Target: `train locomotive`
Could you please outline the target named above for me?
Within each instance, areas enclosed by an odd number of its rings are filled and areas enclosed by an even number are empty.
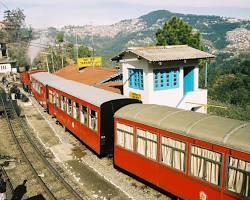
[[[122,170],[182,199],[199,200],[245,200],[250,199],[250,123],[216,116],[197,113],[159,105],[142,104],[139,100],[127,98],[127,97],[73,81],[68,80],[45,72],[38,72],[30,76],[31,80],[30,88],[36,100],[46,109],[48,113],[56,117],[59,122],[68,129],[100,157],[112,153],[114,161],[114,166]]]

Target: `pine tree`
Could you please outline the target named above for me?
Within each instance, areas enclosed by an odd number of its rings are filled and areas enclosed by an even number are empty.
[[[198,49],[202,50],[203,48],[201,41],[201,36],[199,32],[194,32],[191,26],[181,19],[174,16],[169,21],[165,23],[162,29],[158,29],[156,33],[157,45],[181,45],[186,44],[197,49]]]

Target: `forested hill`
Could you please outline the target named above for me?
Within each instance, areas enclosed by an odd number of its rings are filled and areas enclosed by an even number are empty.
[[[109,60],[112,56],[116,55],[122,50],[129,46],[152,45],[156,44],[155,34],[158,29],[173,16],[179,17],[192,26],[195,31],[199,31],[202,36],[202,41],[205,46],[205,50],[216,55],[216,59],[210,64],[208,77],[209,111],[216,114],[233,118],[246,120],[250,120],[250,77],[249,73],[250,67],[250,21],[228,18],[217,16],[193,15],[188,15],[170,12],[166,10],[158,10],[134,19],[127,19],[111,25],[93,26],[88,25],[78,26],[67,26],[61,29],[65,34],[66,40],[75,43],[75,33],[77,32],[79,37],[78,42],[90,47],[94,46],[96,53],[104,57],[104,60]],[[54,38],[58,30],[54,28],[50,28],[48,33],[51,38]],[[201,82],[201,86],[204,82],[204,67],[200,72]],[[108,66],[111,64],[105,61],[104,65]],[[94,43],[92,45],[92,34]]]
[[[212,53],[217,53],[218,51],[228,52],[243,51],[250,50],[250,22],[248,21],[240,20],[232,18],[226,18],[217,16],[197,15],[188,15],[170,12],[166,10],[158,10],[139,17],[139,18],[123,20],[117,23],[110,25],[106,25],[94,26],[86,25],[74,27],[75,26],[67,26],[62,29],[66,33],[67,39],[74,43],[76,35],[72,32],[77,31],[80,35],[80,42],[84,43],[85,45],[92,46],[91,36],[94,35],[94,47],[101,55],[111,56],[128,46],[149,45],[155,44],[155,33],[158,28],[162,27],[165,22],[169,20],[173,15],[181,18],[192,26],[197,31],[201,32],[203,38],[203,42],[208,50]]]

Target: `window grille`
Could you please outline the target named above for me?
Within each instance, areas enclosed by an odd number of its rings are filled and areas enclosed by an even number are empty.
[[[129,77],[128,76],[129,87],[131,88],[143,90],[144,89],[143,78],[143,70],[141,69],[128,69],[128,73]]]
[[[167,89],[178,88],[179,86],[179,69],[177,68],[171,68],[169,69],[159,69],[153,70],[154,78],[154,90],[163,90]]]

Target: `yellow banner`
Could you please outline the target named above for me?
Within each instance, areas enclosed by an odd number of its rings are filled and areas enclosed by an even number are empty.
[[[129,92],[129,97],[134,99],[141,100],[141,94],[138,94],[133,92]]]
[[[83,58],[78,58],[77,62],[78,66],[79,69],[83,67],[88,67],[97,66],[101,66],[102,64],[102,57],[85,57]]]

